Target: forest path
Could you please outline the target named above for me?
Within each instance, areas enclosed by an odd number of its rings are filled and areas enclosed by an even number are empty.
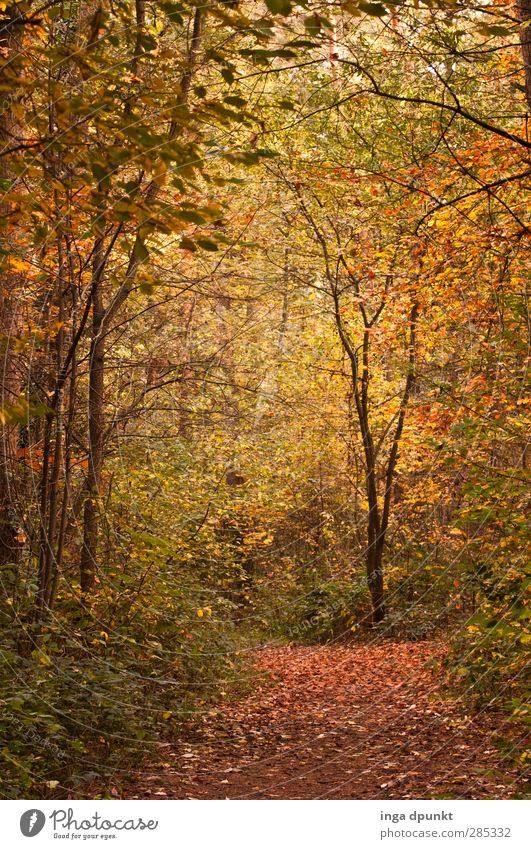
[[[372,645],[285,647],[263,649],[256,654],[257,670],[268,673],[269,681],[259,676],[257,686],[245,699],[216,708],[191,724],[180,741],[163,750],[164,761],[151,767],[128,792],[127,798],[217,799],[221,798],[290,799],[407,798],[508,798],[516,792],[514,767],[503,761],[495,739],[507,731],[501,719],[483,714],[468,718],[457,703],[441,699],[436,690],[436,677],[425,662],[445,652],[438,643],[386,642]]]

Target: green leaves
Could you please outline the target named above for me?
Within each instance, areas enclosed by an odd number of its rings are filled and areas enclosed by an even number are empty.
[[[205,224],[205,217],[196,210],[190,209],[181,209],[176,212],[177,216],[183,220],[194,224],[201,225]]]
[[[488,36],[498,36],[500,37],[512,35],[515,33],[510,29],[504,26],[492,24],[480,23],[477,28],[480,32]]]
[[[376,2],[369,2],[365,0],[347,0],[347,2],[343,2],[342,6],[344,10],[355,17],[359,17],[361,13],[376,17],[382,17],[389,14],[389,10],[382,3]],[[389,2],[389,5],[401,5],[397,2]]]
[[[224,97],[224,102],[237,107],[244,107],[247,103],[246,99],[240,96],[236,95],[229,95]]]
[[[143,239],[137,238],[134,243],[133,252],[134,256],[138,258],[142,262],[146,262],[149,258],[149,252],[147,248]]]
[[[289,15],[292,11],[292,3],[287,0],[265,0],[267,8],[274,14],[278,14],[284,16]]]
[[[101,187],[104,188],[108,186],[110,180],[109,167],[99,162],[91,162],[91,169],[93,174],[96,178]]]
[[[382,17],[389,14],[389,10],[384,6],[380,3],[368,2],[361,0],[358,5],[360,10],[368,15],[378,17]]]
[[[199,248],[208,252],[215,252],[219,250],[219,245],[212,240],[204,237],[199,237],[193,240],[186,236],[181,238],[179,245],[180,249],[193,253]]]
[[[183,24],[183,14],[187,11],[185,6],[178,2],[171,2],[171,0],[162,0],[158,3],[169,19],[175,24]]]
[[[228,67],[220,68],[220,73],[223,79],[230,85],[235,81],[235,75],[232,69]]]
[[[219,250],[219,247],[217,243],[209,239],[205,238],[197,238],[197,245],[204,250],[211,252],[215,252]]]
[[[297,57],[297,53],[295,51],[285,47],[280,47],[269,49],[261,48],[243,48],[240,52],[243,57],[252,57],[258,64],[267,64],[272,58],[280,58],[293,59]]]
[[[304,18],[304,26],[307,31],[310,35],[318,35],[321,31],[323,27],[323,22],[321,17],[316,13]]]
[[[0,404],[0,425],[27,425],[32,418],[42,418],[51,412],[49,406],[44,403],[30,403],[24,395],[20,395],[16,401]],[[10,344],[14,340],[8,340]],[[0,339],[0,342],[5,341]]]
[[[197,250],[197,246],[195,242],[187,236],[181,238],[179,245],[180,249],[193,253]]]

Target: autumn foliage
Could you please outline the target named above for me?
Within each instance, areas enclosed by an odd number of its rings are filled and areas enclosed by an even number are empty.
[[[527,763],[520,730],[530,714],[523,687],[529,646],[528,504],[529,221],[531,77],[528,3],[510,4],[315,2],[196,2],[82,0],[72,3],[0,2],[0,323],[2,404],[0,414],[0,569],[2,793],[12,797],[110,791],[110,778],[164,741],[179,739],[192,713],[207,714],[222,699],[244,696],[254,645],[317,645],[328,704],[333,702],[335,652],[358,652],[369,669],[364,640],[375,641],[374,658],[394,681],[379,641],[391,640],[396,664],[419,665],[420,698],[426,702],[424,652],[407,644],[427,640],[441,688],[485,715],[486,729],[500,719],[513,777]],[[257,668],[275,677],[275,664],[298,693],[298,668],[285,647],[260,656]],[[367,698],[385,701],[385,680],[366,686]],[[381,768],[367,793],[390,786]],[[405,770],[402,789],[413,794],[418,781]],[[239,722],[238,705],[228,708],[231,727]],[[444,793],[465,792],[449,777]],[[487,780],[479,794],[497,793]]]

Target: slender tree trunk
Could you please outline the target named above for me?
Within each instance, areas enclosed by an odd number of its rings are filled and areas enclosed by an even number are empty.
[[[52,589],[56,581],[58,565],[56,551],[56,540],[59,500],[59,484],[63,458],[64,421],[63,402],[63,389],[58,393],[54,413],[54,421],[55,431],[53,445],[53,458],[49,486],[48,509],[48,521],[45,550],[46,554],[45,569],[44,602],[47,607],[51,607]],[[58,318],[61,324],[56,340],[56,357],[57,379],[59,378],[63,359],[63,352],[64,332],[62,324],[64,319],[64,289],[65,285],[63,248],[60,235],[58,243],[59,266],[57,303],[58,309]]]
[[[123,284],[119,288],[106,309],[103,302],[102,280],[109,247],[105,248],[103,235],[97,239],[94,252],[92,291],[92,328],[89,364],[89,393],[88,408],[89,430],[89,466],[86,485],[83,524],[83,539],[80,563],[80,580],[82,592],[88,593],[95,583],[97,563],[97,551],[99,531],[101,483],[103,466],[105,434],[104,407],[105,340],[115,315],[132,290],[137,273],[141,264],[139,248],[144,246],[143,237],[138,234]],[[179,103],[183,105],[187,101],[201,43],[203,12],[198,7],[194,14],[187,66],[181,78]],[[151,183],[146,194],[146,202],[153,202],[160,190],[164,177],[157,177]],[[145,23],[145,9],[143,1],[136,4],[138,33],[140,33]],[[168,135],[171,141],[178,133],[178,123],[172,120]],[[141,45],[138,39],[134,56],[135,68],[141,59]]]
[[[15,496],[16,458],[19,424],[9,422],[9,410],[17,400],[23,387],[18,365],[18,356],[14,350],[13,341],[19,334],[22,323],[22,300],[24,284],[24,277],[21,273],[12,271],[9,266],[9,255],[12,249],[12,235],[8,224],[12,205],[9,200],[0,202],[0,239],[4,254],[0,262],[0,409],[4,408],[5,413],[0,420],[0,564],[17,561],[20,554],[20,534],[18,529],[17,508]],[[15,103],[18,97],[17,76],[19,72],[19,59],[22,55],[23,27],[19,19],[21,13],[15,3],[4,9],[0,34],[0,82],[4,101],[0,119],[0,151],[4,153],[0,158],[0,178],[3,183],[0,194],[4,195],[9,186],[17,178],[11,155],[4,152],[22,143],[24,134],[21,124],[9,106],[11,102]]]
[[[4,414],[8,417],[11,405],[17,400],[22,388],[16,355],[12,344],[20,328],[20,312],[16,297],[21,295],[20,284],[15,275],[0,271],[0,405],[4,410]],[[16,454],[18,442],[19,425],[8,421],[0,425],[0,564],[18,561],[20,553],[20,537],[17,518],[16,481]]]
[[[378,451],[375,447],[370,421],[369,388],[370,374],[369,369],[370,333],[385,305],[384,298],[371,319],[363,306],[359,307],[364,326],[361,371],[358,362],[358,352],[353,345],[341,317],[338,289],[333,283],[331,289],[335,307],[335,319],[339,337],[351,363],[352,389],[362,440],[365,463],[365,485],[368,505],[366,563],[367,582],[371,597],[373,625],[383,621],[386,614],[385,603],[383,555],[390,514],[393,482],[406,413],[415,380],[416,332],[418,306],[416,302],[412,305],[409,322],[408,359],[408,370],[385,471],[385,489],[382,497],[378,492],[377,481],[377,457]]]
[[[66,417],[64,439],[64,478],[55,561],[55,568],[49,595],[49,608],[53,607],[58,586],[59,579],[62,567],[69,512],[71,508],[71,470],[72,448],[72,431],[76,406],[77,360],[75,347],[72,353],[71,366],[68,389],[68,408]],[[77,300],[74,282],[74,276],[69,243],[66,239],[69,260],[68,265],[68,277],[71,294],[72,344],[76,336]]]
[[[366,562],[368,586],[371,595],[372,607],[372,620],[375,625],[384,620],[386,614],[385,605],[383,558],[383,551],[385,539],[385,535],[379,534],[373,542],[369,542]]]
[[[517,0],[517,13],[522,24],[520,31],[521,50],[524,64],[525,82],[525,89],[526,99],[529,111],[531,112],[531,0]]]
[[[101,479],[103,464],[104,436],[104,386],[105,340],[102,332],[104,313],[102,291],[102,273],[104,261],[104,239],[102,234],[97,240],[94,252],[92,291],[92,337],[89,362],[88,435],[89,442],[88,471],[87,476],[83,523],[83,540],[80,564],[80,581],[82,592],[88,593],[94,585],[95,577],[99,521]]]
[[[366,324],[363,336],[361,386],[360,390],[357,359],[352,364],[352,374],[353,390],[362,439],[365,461],[365,482],[368,506],[367,530],[366,567],[368,587],[371,595],[373,624],[381,622],[385,616],[384,595],[383,550],[385,539],[385,530],[382,534],[376,475],[376,455],[372,433],[369,421],[369,367],[370,327]]]
[[[371,432],[368,422],[368,404],[362,402],[360,406],[361,416],[360,420],[365,457],[366,469],[366,491],[368,503],[366,568],[368,587],[371,595],[373,611],[373,620],[376,624],[385,618],[383,567],[382,558],[385,539],[385,530],[382,532],[376,477],[376,459]]]

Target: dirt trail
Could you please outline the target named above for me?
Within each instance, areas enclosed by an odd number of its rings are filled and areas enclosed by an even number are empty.
[[[262,682],[246,699],[212,711],[187,729],[183,740],[164,750],[164,761],[155,765],[126,793],[129,798],[215,799],[220,798],[298,799],[399,798],[507,798],[517,793],[517,774],[513,764],[503,759],[495,741],[509,729],[500,718],[481,714],[471,720],[458,704],[444,700],[436,693],[436,678],[425,662],[441,654],[441,647],[432,643],[388,643],[376,645],[287,647],[267,649],[257,653],[256,666],[274,681]]]

